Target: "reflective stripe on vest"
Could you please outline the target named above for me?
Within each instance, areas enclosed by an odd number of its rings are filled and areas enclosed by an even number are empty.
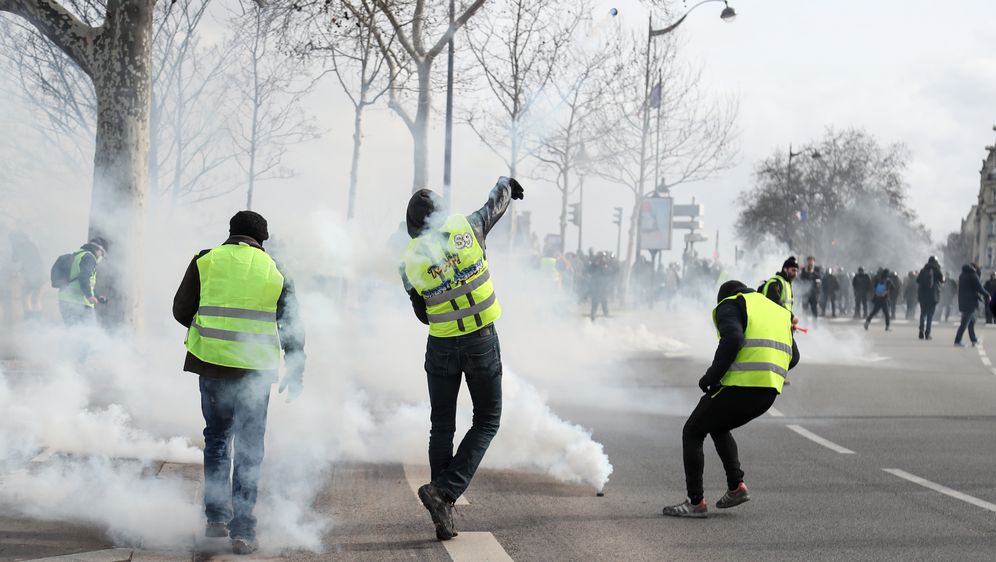
[[[761,291],[766,297],[770,284],[776,281],[780,283],[782,287],[781,294],[781,304],[791,313],[794,305],[794,297],[791,282],[790,282],[779,275],[775,275],[766,282]]]
[[[280,347],[276,317],[276,306],[283,289],[284,279],[270,256],[262,250],[244,243],[220,245],[197,260],[200,283],[200,296],[199,307],[188,333],[186,345],[191,354],[208,363],[230,367],[254,370],[273,370],[279,367]]]
[[[738,294],[723,300],[743,299],[747,310],[747,324],[744,345],[738,352],[734,361],[720,381],[723,386],[735,386],[773,388],[780,393],[792,358],[792,346],[791,313],[762,294],[753,292]],[[713,317],[715,325],[716,313],[714,308]]]
[[[500,317],[501,309],[496,297],[485,254],[468,220],[462,215],[451,215],[440,227],[410,241],[404,257],[405,276],[420,295],[425,299],[430,335],[438,337],[452,337],[474,332],[492,323]]]
[[[65,302],[82,305],[91,308],[95,306],[85,298],[82,289],[80,277],[81,262],[84,256],[88,255],[92,256],[96,261],[96,256],[92,252],[85,250],[79,250],[74,255],[69,274],[69,283],[59,291],[59,300]],[[96,269],[89,278],[89,284],[92,295],[96,285]]]

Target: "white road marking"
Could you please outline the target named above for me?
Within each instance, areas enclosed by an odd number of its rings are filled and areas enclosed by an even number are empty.
[[[857,358],[861,361],[868,362],[879,362],[886,361],[890,359],[890,357],[876,354],[870,354],[865,356]]]
[[[425,465],[416,465],[404,464],[403,467],[406,479],[410,487],[417,498],[418,488],[430,481],[430,468]],[[455,505],[461,506],[464,505],[470,505],[468,500],[463,495],[455,501]]]
[[[823,438],[813,433],[798,425],[790,424],[785,427],[787,427],[798,434],[816,443],[834,451],[840,454],[855,454],[855,452]]]
[[[491,532],[466,532],[460,531],[458,535],[451,540],[443,542],[445,549],[454,562],[472,561],[477,562],[512,562],[512,559],[498,542]]]
[[[996,375],[996,368],[993,368],[992,370],[994,375]]]
[[[992,512],[996,512],[996,504],[991,503],[933,482],[927,480],[899,469],[883,468],[884,471],[929,489],[987,510]]]
[[[986,366],[988,367],[992,367],[992,363],[990,359],[988,357],[984,356],[980,358],[982,363]]]
[[[784,414],[780,411],[773,407],[770,407],[768,411],[769,414],[774,417],[784,417]]]

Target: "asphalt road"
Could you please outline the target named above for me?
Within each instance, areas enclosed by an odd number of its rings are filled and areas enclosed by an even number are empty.
[[[330,466],[327,481],[315,507],[334,516],[336,524],[325,537],[325,553],[265,553],[256,558],[331,560],[752,560],[991,560],[996,546],[996,475],[992,469],[996,447],[996,377],[987,352],[985,337],[992,334],[992,354],[996,360],[996,331],[980,327],[981,348],[953,348],[953,325],[936,326],[933,341],[917,341],[914,326],[898,322],[889,333],[877,322],[867,334],[858,323],[825,323],[818,329],[865,342],[860,359],[823,350],[821,362],[807,362],[807,339],[800,337],[803,360],[771,413],[734,432],[753,500],[729,511],[711,507],[726,487],[719,460],[706,440],[706,487],[711,516],[704,520],[679,520],[660,516],[661,507],[684,499],[680,428],[700,395],[695,383],[705,366],[703,360],[650,354],[634,355],[614,381],[623,394],[637,390],[641,407],[629,409],[614,400],[611,407],[565,400],[551,404],[560,416],[592,429],[594,439],[604,444],[615,470],[601,498],[588,486],[559,483],[545,476],[482,469],[466,495],[471,504],[457,508],[457,525],[462,535],[447,544],[434,541],[430,524],[399,464]],[[0,519],[0,561],[37,558],[63,553],[115,548],[95,530],[72,525]],[[196,555],[180,546],[170,559],[232,559],[209,548]],[[655,412],[654,403],[670,405]]]

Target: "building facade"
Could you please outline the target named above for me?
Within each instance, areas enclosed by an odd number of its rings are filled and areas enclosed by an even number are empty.
[[[961,235],[963,239],[970,248],[970,258],[983,269],[992,270],[996,267],[996,146],[986,146],[987,156],[983,161],[980,173],[980,186],[976,203],[971,209],[966,219],[962,221]]]

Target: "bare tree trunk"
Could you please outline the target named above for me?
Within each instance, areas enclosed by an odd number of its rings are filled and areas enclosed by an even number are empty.
[[[419,89],[417,109],[412,131],[413,141],[413,187],[412,192],[428,187],[428,122],[430,117],[431,101],[430,83],[431,62],[417,64]]]
[[[358,176],[358,171],[361,145],[362,141],[362,116],[364,108],[364,101],[365,97],[361,92],[360,103],[355,106],[353,140],[354,142],[351,163],[348,197],[347,220],[351,220],[354,216]]]
[[[104,26],[94,50],[93,78],[98,108],[94,163],[94,181],[90,214],[90,236],[103,236],[109,241],[110,271],[105,270],[105,291],[111,301],[100,309],[102,321],[110,325],[128,324],[134,329],[141,329],[141,296],[140,273],[142,267],[144,206],[148,177],[152,21],[154,0],[109,0]]]

